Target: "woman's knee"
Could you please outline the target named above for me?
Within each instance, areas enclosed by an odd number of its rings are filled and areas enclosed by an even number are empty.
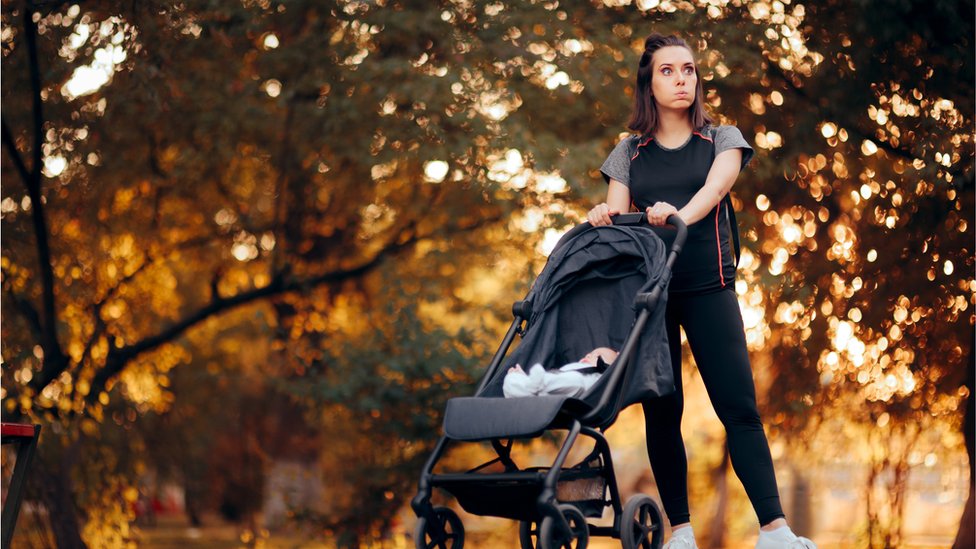
[[[740,403],[715,406],[716,412],[720,420],[727,430],[738,429],[750,430],[753,429],[763,430],[762,421],[757,407],[754,403]]]
[[[679,393],[674,393],[668,396],[650,399],[642,402],[645,420],[649,427],[653,424],[658,425],[662,425],[674,423],[680,424],[683,412],[683,396]]]

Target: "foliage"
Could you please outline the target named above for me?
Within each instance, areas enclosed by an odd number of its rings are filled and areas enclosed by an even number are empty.
[[[305,403],[309,420],[321,434],[321,447],[327,449],[319,459],[329,494],[328,512],[314,521],[327,530],[337,532],[340,546],[359,547],[361,542],[380,539],[399,512],[399,506],[392,502],[408,500],[415,488],[416,476],[432,450],[440,431],[441,412],[448,396],[469,393],[473,388],[471,382],[486,357],[471,354],[471,350],[479,348],[475,337],[464,329],[452,330],[425,325],[407,293],[407,302],[401,305],[396,297],[376,311],[364,312],[365,330],[359,337],[348,338],[352,343],[311,366],[303,376],[279,382]]]

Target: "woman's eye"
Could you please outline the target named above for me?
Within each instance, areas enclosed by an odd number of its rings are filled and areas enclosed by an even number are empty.
[[[672,71],[671,70],[670,68],[665,68],[661,70],[664,75],[670,75]]]
[[[686,67],[685,70],[685,74],[686,74],[690,75],[694,73],[694,69],[691,67]]]

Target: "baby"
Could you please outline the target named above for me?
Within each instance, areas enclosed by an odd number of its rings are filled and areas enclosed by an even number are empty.
[[[534,364],[526,374],[520,364],[510,368],[503,381],[503,393],[505,397],[523,397],[541,395],[564,395],[572,397],[579,397],[588,390],[601,375],[597,367],[601,361],[609,365],[616,359],[618,352],[606,347],[598,347],[585,355],[579,361],[567,364],[554,371],[548,371],[540,364]]]

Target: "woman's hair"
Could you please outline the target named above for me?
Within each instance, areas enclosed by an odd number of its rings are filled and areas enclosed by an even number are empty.
[[[635,103],[633,114],[628,124],[628,128],[641,134],[651,134],[656,128],[659,120],[657,106],[652,95],[651,80],[653,76],[653,57],[656,51],[664,47],[677,46],[686,48],[694,57],[694,53],[686,42],[681,38],[675,35],[665,36],[657,33],[653,33],[645,39],[645,49],[640,59],[636,80]],[[703,90],[702,81],[699,75],[696,85],[695,100],[689,108],[689,118],[695,130],[699,130],[706,125],[711,123],[712,119],[705,111],[703,105]],[[698,67],[695,61],[695,71],[698,76]]]

